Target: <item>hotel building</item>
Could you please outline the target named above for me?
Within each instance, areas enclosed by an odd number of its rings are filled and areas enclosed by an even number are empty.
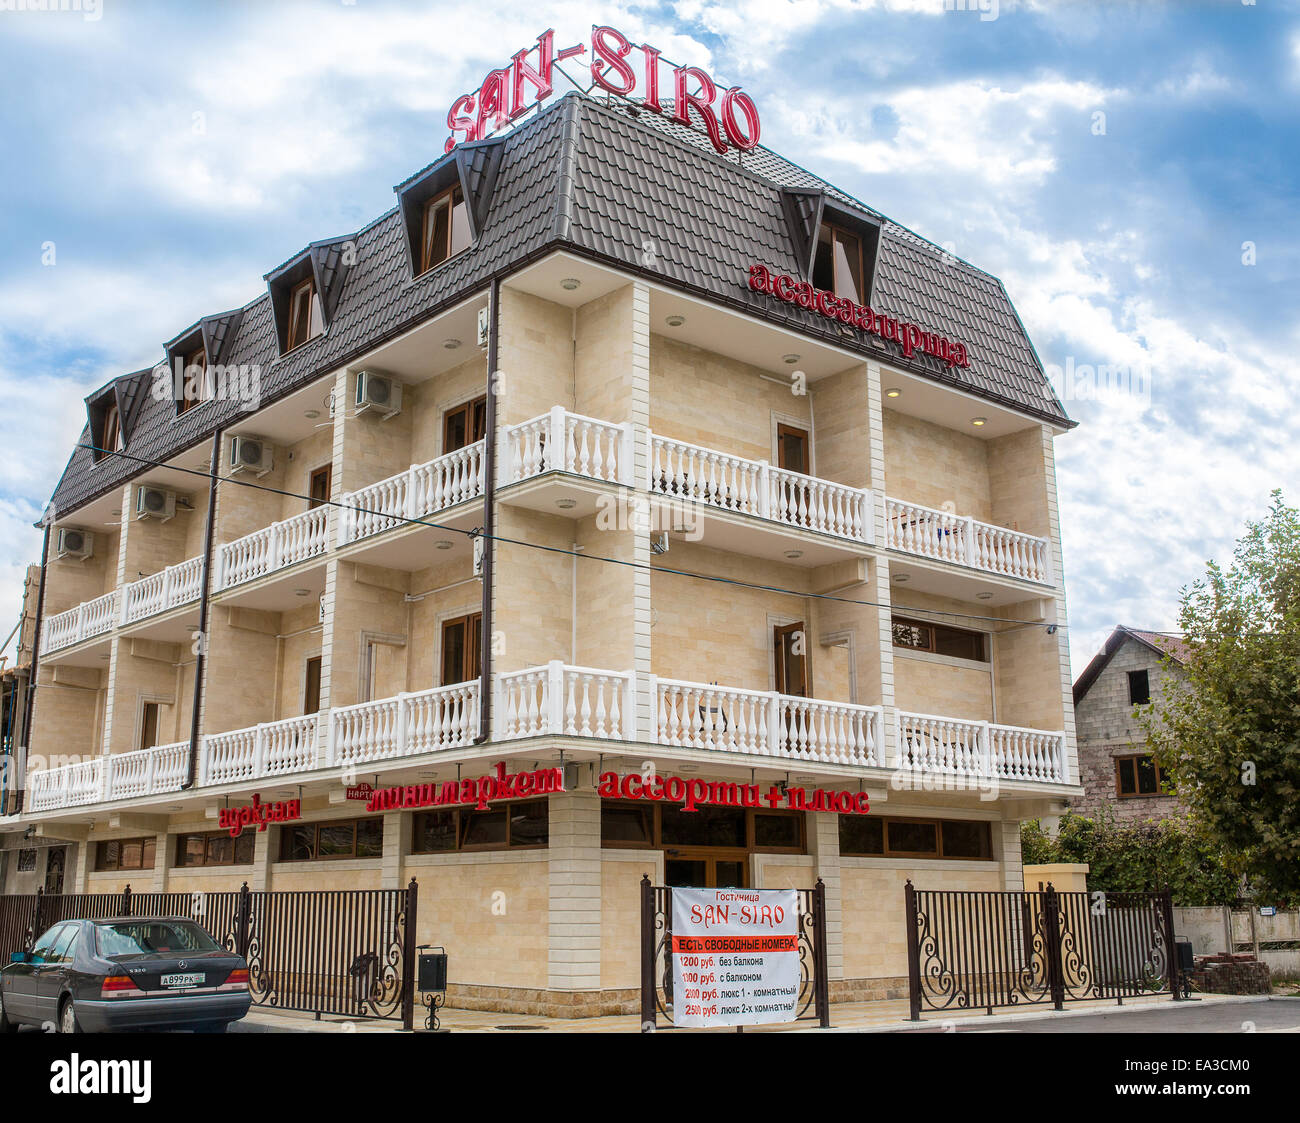
[[[451,1005],[576,1015],[635,1010],[639,984],[639,884],[825,887],[831,999],[895,997],[907,990],[903,888],[1020,889],[1020,820],[1058,813],[1078,788],[1053,448],[1068,420],[1001,283],[765,148],[719,155],[702,134],[630,103],[569,94],[500,137],[462,144],[396,188],[397,206],[361,230],[314,243],[270,273],[257,300],[178,330],[159,369],[124,374],[87,398],[87,426],[51,499],[29,740],[0,827],[0,846],[62,855],[64,891],[396,888],[418,879],[420,941],[448,949]],[[780,806],[683,808],[680,801],[601,797],[600,776],[694,780],[866,794],[869,814]],[[561,769],[564,791],[452,805],[419,796],[497,770]],[[256,796],[263,803],[297,800],[302,817],[231,837],[218,818]],[[414,786],[421,805],[372,811],[347,788]]]

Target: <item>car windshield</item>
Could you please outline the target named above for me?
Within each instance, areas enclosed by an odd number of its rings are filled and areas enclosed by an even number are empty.
[[[97,945],[100,956],[112,957],[221,951],[220,946],[198,925],[188,921],[172,920],[141,920],[97,925]]]

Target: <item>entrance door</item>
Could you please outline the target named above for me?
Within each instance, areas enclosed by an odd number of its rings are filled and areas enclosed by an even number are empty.
[[[721,888],[742,888],[747,886],[748,861],[744,854],[718,854],[713,852],[665,849],[665,884],[670,887]]]
[[[774,627],[775,682],[777,693],[801,697],[807,697],[806,637],[804,623],[800,621],[787,625]]]
[[[66,847],[55,847],[48,850],[47,865],[44,889],[46,893],[57,894],[62,894],[63,890],[66,859]]]

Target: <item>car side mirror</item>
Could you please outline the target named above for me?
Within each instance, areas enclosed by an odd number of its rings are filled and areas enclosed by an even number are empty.
[[[25,963],[31,961],[31,955],[27,952],[23,951],[11,953],[10,959],[10,963]]]

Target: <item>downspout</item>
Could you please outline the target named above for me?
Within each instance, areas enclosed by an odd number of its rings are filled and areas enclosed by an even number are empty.
[[[484,506],[481,577],[482,581],[480,654],[480,715],[479,732],[474,743],[481,744],[489,740],[492,714],[492,594],[495,546],[495,501],[497,424],[496,373],[498,358],[500,279],[494,276],[490,290],[489,305],[487,379],[484,461]]]
[[[200,726],[200,717],[203,689],[210,606],[210,583],[222,430],[219,426],[214,433],[210,462],[208,507],[204,535],[203,558],[199,607],[198,640],[195,664],[190,735],[185,782],[181,786],[182,791],[192,789],[196,783]]]
[[[18,771],[15,813],[22,812],[25,800],[25,778],[32,717],[37,684],[38,667],[48,560],[48,549],[50,541],[51,521],[47,519],[44,531],[40,570],[41,578],[38,591],[31,660],[21,730],[21,745],[16,744],[16,748],[21,748],[21,762],[16,765]],[[18,639],[21,646],[21,631]]]

